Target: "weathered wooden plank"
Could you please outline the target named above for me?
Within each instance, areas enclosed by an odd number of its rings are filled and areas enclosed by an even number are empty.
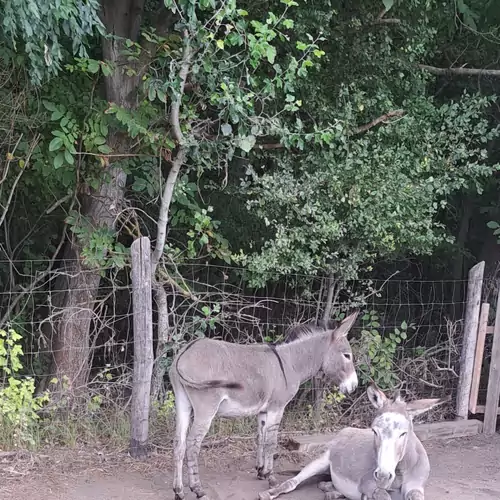
[[[144,457],[147,453],[151,384],[152,373],[154,361],[153,352],[152,303],[152,291],[151,250],[149,237],[141,237],[133,242],[131,246],[132,269],[134,346],[134,358],[131,419],[130,455],[137,458]]]
[[[423,424],[416,424],[414,428],[415,432],[421,441],[425,441],[435,439],[447,439],[471,436],[481,433],[482,429],[482,422],[475,419],[466,420],[448,421]],[[328,445],[335,435],[333,432],[329,434],[317,434],[297,436],[289,439],[286,445],[287,449],[305,452],[309,452]]]
[[[497,417],[500,395],[500,292],[498,292],[497,305],[495,323],[495,330],[493,340],[488,383],[486,404],[485,407],[483,432],[486,434],[494,434],[496,430]]]
[[[476,410],[476,414],[484,414],[485,412],[485,405],[477,405]],[[500,406],[497,410],[497,415],[500,415]]]
[[[472,379],[469,404],[469,409],[472,414],[476,414],[477,409],[478,397],[483,359],[486,334],[490,307],[490,303],[483,303],[481,309],[475,355],[473,375]]]
[[[485,262],[483,261],[474,266],[469,272],[468,278],[467,299],[464,328],[463,344],[461,353],[459,379],[457,392],[456,409],[457,419],[468,419],[468,414],[471,386],[474,363],[480,311]]]

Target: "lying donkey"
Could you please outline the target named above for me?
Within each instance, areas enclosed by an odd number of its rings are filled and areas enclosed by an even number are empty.
[[[446,399],[426,399],[414,401],[406,404],[397,392],[393,399],[388,399],[383,392],[374,385],[370,385],[367,390],[368,396],[377,413],[370,429],[346,428],[340,431],[329,444],[329,449],[319,458],[305,466],[299,474],[276,487],[259,494],[260,500],[272,500],[283,494],[294,490],[300,483],[313,476],[330,472],[332,482],[323,482],[318,485],[325,493],[326,500],[345,498],[352,500],[424,500],[424,488],[430,474],[430,466],[427,454],[421,442],[413,431],[412,420],[414,416],[421,414],[448,400]]]
[[[257,469],[259,479],[268,479],[270,487],[276,484],[273,474],[273,455],[277,442],[278,428],[286,406],[296,394],[301,384],[321,372],[345,393],[353,392],[358,384],[351,348],[346,336],[358,316],[355,312],[349,316],[333,331],[318,327],[303,328],[297,338],[278,345],[262,344],[241,345],[205,338],[196,340],[182,349],[174,359],[169,374],[175,396],[176,414],[176,433],[174,447],[174,491],[176,500],[184,499],[182,476],[182,466],[187,447],[187,458],[189,486],[199,499],[208,500],[199,478],[198,457],[202,442],[215,416],[229,417],[258,416],[257,455]],[[193,421],[189,430],[191,413],[193,413]]]

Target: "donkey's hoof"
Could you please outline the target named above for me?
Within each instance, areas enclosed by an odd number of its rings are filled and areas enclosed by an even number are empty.
[[[184,492],[182,491],[175,491],[174,489],[174,500],[184,500],[185,498]]]
[[[326,492],[330,492],[334,491],[334,489],[332,481],[322,481],[318,483],[318,488],[322,491],[326,493]]]
[[[269,492],[268,491],[264,491],[266,492],[259,493],[259,500],[272,500],[272,498]]]
[[[329,492],[325,492],[325,496],[324,499],[327,500],[334,500],[346,498],[343,495],[336,491],[331,491]]]

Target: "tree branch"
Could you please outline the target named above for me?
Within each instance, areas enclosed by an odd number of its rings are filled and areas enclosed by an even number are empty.
[[[175,186],[180,170],[184,163],[186,158],[186,149],[184,145],[185,139],[180,126],[180,111],[182,100],[184,94],[186,81],[190,70],[192,54],[188,31],[184,30],[184,48],[179,71],[180,86],[175,99],[172,104],[170,116],[170,123],[174,139],[178,144],[178,148],[172,163],[162,195],[160,211],[157,224],[157,236],[156,245],[152,257],[152,270],[154,276],[164,250],[170,207]]]
[[[387,122],[391,118],[404,116],[404,110],[398,109],[400,110],[394,110],[387,113],[378,117],[370,122],[364,125],[358,127],[353,130],[350,135],[355,135],[363,133],[376,126]],[[280,143],[262,143],[256,145],[256,149],[267,150],[279,150],[286,149],[284,145]]]
[[[172,129],[174,138],[181,147],[184,141],[184,137],[180,127],[180,121],[179,116],[182,99],[184,94],[187,77],[190,69],[192,52],[189,37],[186,29],[184,35],[185,47],[184,45],[183,55],[179,72],[180,83],[180,87],[176,98],[172,105],[170,117],[170,122]]]
[[[394,110],[387,113],[373,120],[372,121],[353,130],[353,136],[358,134],[363,133],[376,126],[383,123],[387,122],[391,118],[396,117],[400,117],[404,116],[404,111],[400,109],[401,110]]]
[[[397,18],[379,18],[372,23],[374,25],[394,25],[401,24],[401,20]]]
[[[262,144],[258,144],[256,145],[257,149],[266,150],[284,149],[285,146],[283,144],[279,143],[264,143]]]
[[[28,155],[26,159],[24,167],[20,168],[20,170],[14,181],[9,194],[8,198],[4,207],[3,208],[3,212],[0,218],[0,227],[4,221],[10,207],[17,185],[26,169],[31,158],[32,153],[39,141],[40,135],[38,135],[35,139],[31,145]],[[22,136],[20,136],[16,145],[16,149],[21,140]],[[9,163],[10,165],[10,158]]]
[[[467,76],[485,76],[500,77],[500,70],[496,69],[468,68],[463,67],[457,68],[441,68],[427,65],[419,64],[418,67],[422,70],[438,76],[446,75]]]

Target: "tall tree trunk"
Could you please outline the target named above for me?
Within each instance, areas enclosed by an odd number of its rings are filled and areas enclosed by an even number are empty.
[[[55,349],[54,358],[54,371],[59,382],[70,395],[75,395],[84,388],[87,383],[90,367],[90,329],[95,301],[98,293],[101,276],[99,270],[89,268],[83,263],[80,244],[74,239],[67,242],[64,254],[65,264],[64,272],[56,282],[57,296],[55,305],[61,308],[53,343]],[[131,108],[136,105],[136,90],[140,78],[127,76],[124,67],[127,62],[125,57],[121,55],[124,38],[137,41],[145,0],[102,0],[102,18],[108,33],[115,35],[120,39],[103,38],[103,55],[105,60],[109,61],[114,69],[114,73],[105,79],[106,100],[122,107]],[[97,191],[89,190],[82,197],[82,215],[89,218],[94,228],[114,229],[115,220],[123,205],[126,174],[119,166],[111,164],[108,171],[109,181],[103,184]],[[130,141],[127,135],[114,131],[107,140],[114,153],[127,153],[130,148]]]

